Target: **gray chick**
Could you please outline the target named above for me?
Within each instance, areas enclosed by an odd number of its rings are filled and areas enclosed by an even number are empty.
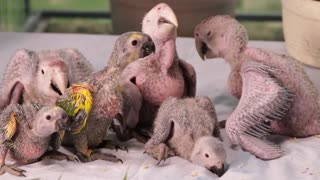
[[[158,163],[172,155],[177,155],[196,164],[206,168],[220,176],[222,175],[226,158],[226,153],[220,138],[218,123],[214,107],[211,101],[208,97],[200,97],[180,99],[173,97],[169,97],[161,105],[154,123],[154,133],[150,140],[145,144],[145,152],[152,156],[159,161]]]

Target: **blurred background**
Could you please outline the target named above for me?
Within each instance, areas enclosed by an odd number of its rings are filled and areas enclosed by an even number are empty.
[[[283,34],[281,16],[281,0],[184,0],[168,1],[146,0],[55,0],[0,0],[0,31],[27,32],[73,33],[106,34],[118,34],[125,31],[132,30],[139,30],[142,17],[150,8],[159,2],[166,2],[171,5],[177,14],[179,22],[179,36],[191,36],[193,27],[204,17],[216,14],[228,14],[233,15],[246,26],[251,40],[283,40]]]

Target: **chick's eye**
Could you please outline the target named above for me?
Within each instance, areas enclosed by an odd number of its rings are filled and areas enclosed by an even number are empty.
[[[44,74],[44,70],[42,68],[41,73]]]
[[[206,152],[205,157],[208,158],[209,158],[209,156]]]
[[[138,43],[138,41],[136,40],[134,40],[130,43],[134,46],[136,46]]]
[[[46,117],[47,120],[50,120],[51,118],[50,114],[49,116],[48,114]]]

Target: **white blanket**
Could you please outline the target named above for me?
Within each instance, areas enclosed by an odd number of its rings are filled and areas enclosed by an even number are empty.
[[[28,179],[49,179],[55,180],[60,179],[64,180],[79,179],[123,179],[127,174],[127,179],[214,179],[218,177],[204,168],[192,164],[186,160],[178,157],[170,158],[159,166],[156,166],[156,160],[143,153],[143,145],[135,140],[131,140],[122,144],[128,147],[129,153],[121,151],[116,152],[110,150],[102,149],[103,152],[113,153],[123,160],[124,164],[118,163],[113,163],[100,160],[88,163],[79,163],[63,161],[46,160],[28,165],[20,166],[28,172],[26,174]],[[282,148],[286,151],[286,155],[276,160],[268,161],[263,161],[240,149],[232,150],[225,134],[223,130],[224,143],[227,150],[227,171],[220,179],[237,180],[292,179],[320,179],[320,137],[311,137],[302,139],[286,138],[279,138],[282,142]],[[17,33],[0,33],[0,72],[3,72],[5,66],[16,49],[20,48],[24,48],[36,50],[54,48],[74,47],[79,49],[93,64],[99,70],[104,66],[111,52],[116,36],[59,34],[39,34]],[[179,56],[194,65],[197,72],[197,95],[201,96],[205,95],[210,97],[215,104],[218,116],[220,120],[226,119],[236,106],[237,100],[230,95],[226,87],[227,78],[229,70],[228,65],[222,59],[209,60],[202,62],[196,52],[193,39],[189,38],[179,38],[177,43]],[[251,41],[248,46],[259,47],[269,49],[279,52],[285,53],[285,49],[282,42],[265,42]],[[320,86],[320,70],[308,67],[306,70],[318,88]],[[5,174],[0,177],[2,179],[16,179],[16,177],[9,174]],[[113,135],[105,137],[114,139]],[[62,148],[62,151],[67,152],[66,149]]]

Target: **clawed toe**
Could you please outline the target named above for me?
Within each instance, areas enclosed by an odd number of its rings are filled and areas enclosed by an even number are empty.
[[[26,171],[17,167],[7,165],[3,164],[2,166],[1,164],[0,171],[0,175],[4,174],[6,172],[16,176],[19,176],[26,177],[24,173],[26,172]]]
[[[115,150],[117,151],[120,150],[128,152],[128,148],[126,146],[120,145],[117,144],[110,140],[104,140],[103,143],[98,147],[101,148],[105,148]]]
[[[76,154],[78,158],[79,158],[81,162],[85,162],[84,163],[93,161],[98,160],[103,160],[113,162],[119,162],[123,163],[123,161],[116,156],[112,154],[93,153],[88,156],[88,157],[84,155],[79,152]]]
[[[44,154],[46,155],[43,155],[41,159],[43,160],[46,159],[52,159],[62,161],[60,160],[65,160],[69,161],[78,162],[80,161],[78,157],[77,159],[77,157],[65,154],[58,151],[49,151]]]
[[[148,135],[145,135],[137,131],[133,131],[132,134],[133,137],[138,141],[144,144],[147,143],[150,138]]]
[[[119,162],[123,163],[123,161],[121,159],[117,158],[117,156],[111,154],[107,154],[93,153],[91,156],[92,160],[99,160],[97,159],[113,162]]]
[[[145,149],[145,153],[146,153],[151,156],[158,161],[156,165],[160,165],[161,162],[165,162],[167,158],[175,154],[173,152],[166,144],[162,143],[153,147],[147,148]]]

